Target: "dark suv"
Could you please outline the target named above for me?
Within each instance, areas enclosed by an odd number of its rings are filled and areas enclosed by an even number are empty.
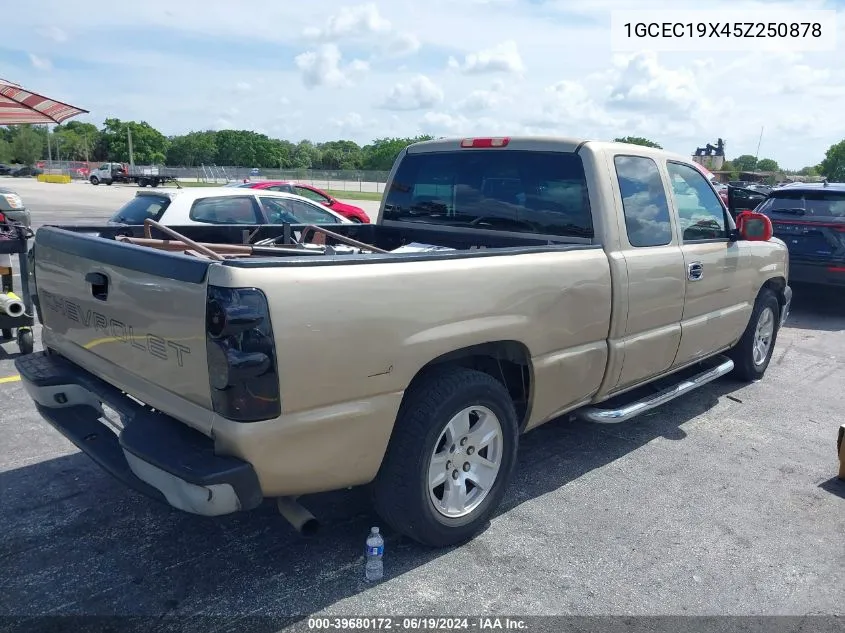
[[[773,190],[768,197],[756,210],[767,215],[772,220],[775,236],[785,242],[790,252],[789,281],[834,286],[845,286],[845,183],[797,183],[787,187]]]

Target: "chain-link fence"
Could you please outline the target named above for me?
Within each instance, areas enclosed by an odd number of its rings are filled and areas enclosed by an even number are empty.
[[[187,182],[198,182],[222,184],[234,181],[253,180],[287,180],[305,183],[325,190],[356,192],[383,193],[388,171],[348,170],[322,170],[300,169],[291,170],[269,169],[254,169],[246,167],[212,166],[201,165],[197,167],[158,167],[159,173]],[[80,161],[40,161],[36,166],[45,173],[70,175],[73,180],[87,180],[91,171],[95,170],[101,163]],[[136,169],[140,170],[151,166],[136,165]]]
[[[288,180],[306,183],[319,188],[336,191],[382,193],[388,176],[388,171],[344,170],[322,170],[300,169],[289,170],[271,169],[253,169],[244,167],[218,166],[202,165],[198,167],[185,167],[167,168],[174,170],[178,179],[187,181],[194,180],[198,182],[219,183],[247,180]]]

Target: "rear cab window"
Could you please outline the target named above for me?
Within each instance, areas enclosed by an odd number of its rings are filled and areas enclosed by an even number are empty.
[[[562,237],[593,238],[594,232],[585,172],[580,156],[570,152],[538,151],[503,149],[456,149],[456,150],[406,154],[399,165],[385,199],[383,221],[416,222],[436,225]]]
[[[145,195],[135,196],[116,212],[110,219],[111,222],[133,225],[142,225],[146,219],[159,220],[171,202],[171,197],[164,195]]]
[[[806,220],[819,219],[845,219],[845,190],[832,191],[828,190],[792,190],[774,190],[765,201],[759,206],[758,211],[768,213],[773,213],[783,216],[792,216]]]

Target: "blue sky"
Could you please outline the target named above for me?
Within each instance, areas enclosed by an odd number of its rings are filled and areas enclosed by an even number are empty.
[[[382,136],[502,134],[546,134],[598,138],[632,135],[651,137],[668,149],[687,154],[703,144],[725,138],[729,156],[755,152],[761,128],[765,128],[760,153],[792,168],[819,162],[828,146],[845,138],[845,74],[842,2],[750,2],[743,0],[677,1],[634,0],[405,0],[277,2],[254,0],[241,6],[212,0],[145,1],[141,12],[137,3],[112,3],[107,11],[81,11],[66,0],[4,6],[4,37],[0,45],[0,76],[92,111],[84,118],[99,125],[106,117],[145,120],[167,134],[226,127],[249,129],[292,140],[351,138],[361,144]],[[661,19],[672,19],[670,14],[694,8],[710,21],[718,21],[739,10],[754,20],[772,19],[773,11],[786,7],[794,17],[803,10],[838,9],[836,51],[797,52],[781,42],[775,50],[721,50],[718,43],[700,51],[656,52],[645,42],[640,50],[616,51],[611,47],[611,15],[615,11],[659,9]]]

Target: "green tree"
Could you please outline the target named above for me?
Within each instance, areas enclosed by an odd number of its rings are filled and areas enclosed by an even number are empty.
[[[780,170],[778,164],[774,159],[765,158],[760,160],[757,164],[757,170],[765,172],[772,172]]]
[[[191,167],[203,164],[211,165],[217,163],[217,136],[215,131],[194,131],[185,135],[170,137],[166,160],[167,165]]]
[[[427,135],[410,138],[384,138],[375,140],[372,144],[363,148],[363,154],[362,169],[369,170],[387,171],[391,169],[400,152],[409,145],[421,141],[432,140],[434,137]]]
[[[11,161],[12,157],[12,144],[3,138],[0,138],[0,162],[5,163]]]
[[[97,160],[94,154],[101,133],[94,124],[75,121],[71,121],[65,124],[58,125],[53,129],[53,134],[62,157],[71,160]]]
[[[731,161],[736,170],[742,172],[747,172],[754,171],[757,167],[757,158],[751,155],[741,155]]]
[[[13,131],[14,135],[12,143],[12,156],[14,160],[25,165],[32,165],[43,156],[45,146],[44,141],[44,135],[40,134],[29,125],[22,125]]]
[[[662,146],[657,143],[643,137],[628,136],[624,137],[615,138],[614,141],[617,142],[637,145],[659,149],[663,149]]]
[[[845,139],[836,144],[831,146],[827,151],[824,158],[819,166],[819,172],[829,180],[837,182],[845,182]]]
[[[128,131],[131,131],[134,160],[136,164],[156,165],[165,163],[169,143],[166,137],[146,122],[124,121],[114,118],[105,119],[100,145],[105,151],[110,160],[122,162],[128,162],[130,158],[129,154]]]
[[[798,175],[806,177],[817,177],[819,174],[818,170],[816,166],[806,166],[798,171]]]

